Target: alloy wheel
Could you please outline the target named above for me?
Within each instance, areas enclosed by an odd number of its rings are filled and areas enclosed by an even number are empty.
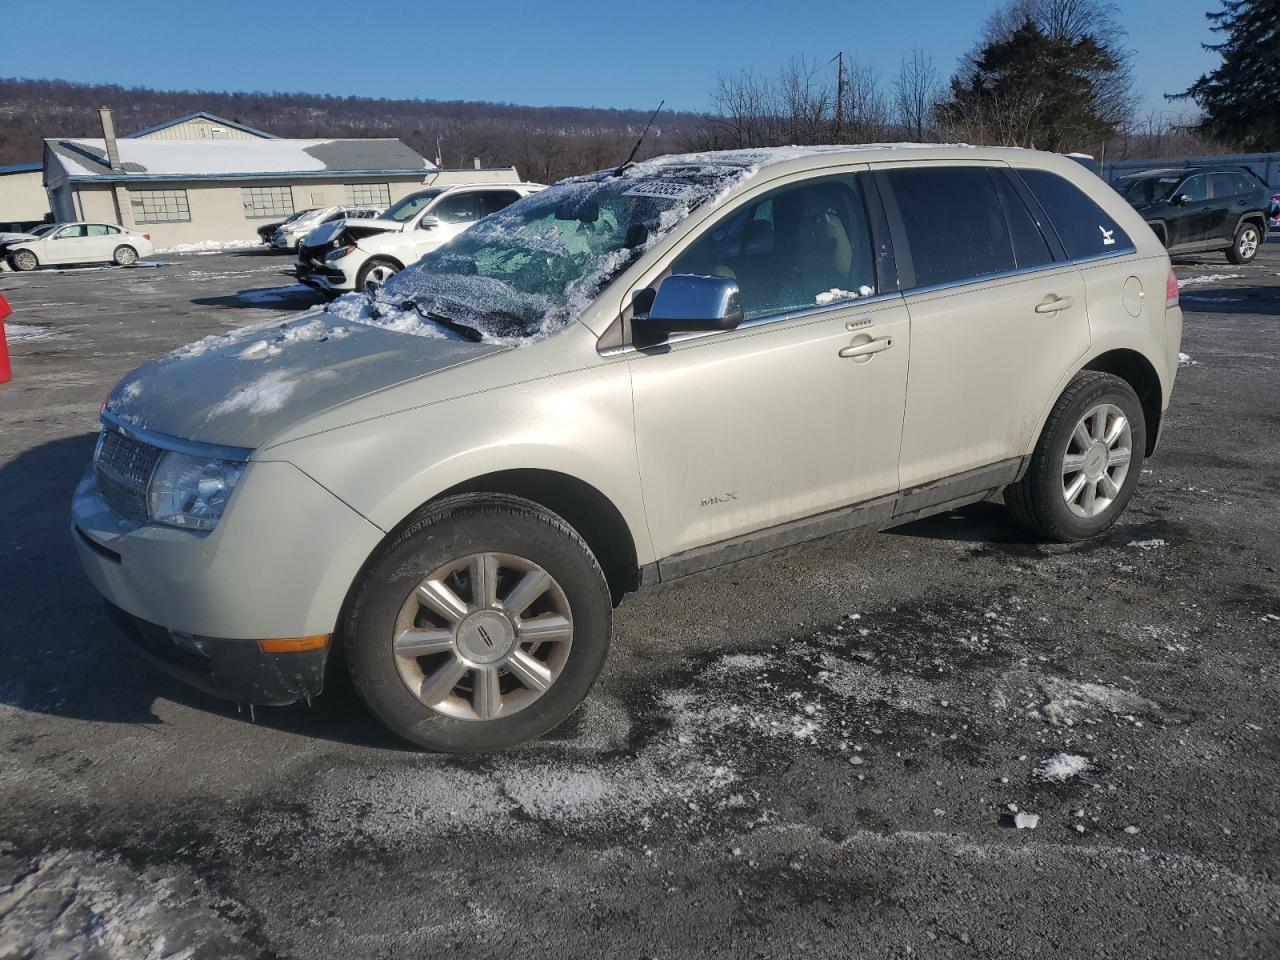
[[[1256,254],[1258,246],[1258,233],[1252,228],[1248,228],[1241,232],[1238,248],[1238,252],[1243,259],[1250,259]]]
[[[388,264],[376,264],[366,272],[364,287],[366,292],[374,290],[381,286],[398,272]]]
[[[455,719],[482,721],[510,716],[537,701],[556,681],[567,663],[574,633],[571,612],[565,592],[546,570],[524,557],[488,552],[464,556],[435,570],[418,584],[399,610],[392,640],[396,667],[407,688],[424,706]]]
[[[1063,456],[1062,469],[1062,494],[1069,508],[1077,517],[1095,518],[1108,509],[1119,494],[1127,477],[1132,454],[1132,430],[1128,418],[1118,406],[1104,402],[1088,410],[1075,426]]]

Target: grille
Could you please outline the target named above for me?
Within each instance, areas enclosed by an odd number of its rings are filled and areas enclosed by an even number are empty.
[[[148,520],[147,487],[162,450],[111,428],[105,428],[102,433],[94,465],[95,478],[104,500],[115,513],[133,522],[144,523]]]

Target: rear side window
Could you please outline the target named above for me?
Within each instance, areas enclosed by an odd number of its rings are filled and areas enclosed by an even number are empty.
[[[484,191],[478,196],[479,216],[484,217],[500,211],[519,199],[519,194],[514,191]]]
[[[1073,259],[1085,258],[1118,252],[1132,247],[1132,241],[1109,214],[1077,187],[1062,177],[1047,171],[1023,169],[1019,171],[1020,176],[1042,207],[1056,230],[1068,256]]]
[[[1233,197],[1240,192],[1238,179],[1236,175],[1229,173],[1216,173],[1211,175],[1211,188],[1213,197],[1217,199]]]
[[[1015,260],[1003,210],[992,178],[985,167],[939,167],[894,168],[885,173],[899,209],[915,272],[915,286],[925,286],[967,280],[1010,271],[1015,268]]]

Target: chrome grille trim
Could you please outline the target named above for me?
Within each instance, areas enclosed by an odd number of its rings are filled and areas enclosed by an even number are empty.
[[[149,518],[147,496],[149,482],[163,451],[132,436],[108,424],[103,428],[94,457],[94,474],[100,493],[110,509],[122,517],[136,523],[146,523]]]

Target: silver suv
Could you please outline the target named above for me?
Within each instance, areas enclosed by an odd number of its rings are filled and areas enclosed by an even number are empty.
[[[1176,372],[1182,319],[1166,252],[1136,211],[1078,163],[1054,155],[1011,149],[868,147],[744,151],[668,157],[562,182],[492,215],[370,294],[352,294],[288,322],[207,338],[140,367],[109,394],[92,470],[75,494],[72,529],[85,569],[150,659],[205,689],[248,703],[283,703],[320,694],[327,668],[347,669],[371,710],[399,735],[438,751],[492,750],[543,734],[566,718],[588,693],[608,652],[613,608],[628,591],[842,530],[883,528],[1003,492],[1015,521],[1058,542],[1094,537],[1116,522],[1155,447]]]

